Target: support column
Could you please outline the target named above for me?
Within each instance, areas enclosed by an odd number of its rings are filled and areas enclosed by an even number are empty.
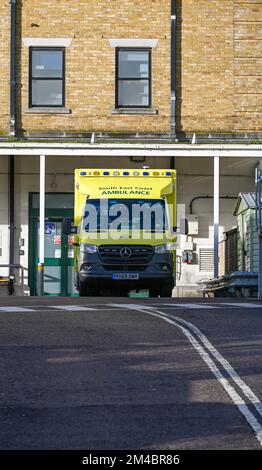
[[[218,249],[219,235],[219,170],[220,164],[219,157],[218,155],[214,155],[214,278],[218,277],[219,273],[219,253]]]
[[[258,235],[258,239],[259,245],[258,247],[259,251],[259,256],[258,279],[258,298],[261,299],[262,297],[262,171],[260,168],[256,168],[255,182],[256,186],[256,223]]]
[[[39,231],[39,262],[37,268],[37,292],[38,296],[44,296],[44,263],[45,255],[44,251],[45,225],[45,155],[40,155],[40,208]]]
[[[14,155],[9,155],[8,166],[8,216],[9,222],[8,220],[9,226],[9,263],[10,265],[14,264],[14,234],[15,230],[14,217]],[[13,268],[10,267],[9,271],[9,275],[12,276],[13,274]]]
[[[259,238],[259,265],[258,282],[258,298],[261,299],[262,299],[262,236],[260,233]]]
[[[14,155],[9,155],[8,160],[8,215],[9,237],[9,284],[8,288],[9,292],[9,295],[14,295],[14,269],[12,265],[14,264],[14,259],[15,237],[15,232],[14,209]]]

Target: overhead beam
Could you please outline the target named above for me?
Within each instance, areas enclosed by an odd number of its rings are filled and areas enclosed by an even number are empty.
[[[246,146],[221,146],[183,145],[185,146],[177,145],[137,145],[121,144],[117,145],[95,144],[90,145],[48,144],[44,145],[38,144],[0,144],[0,155],[34,156],[38,156],[42,154],[48,156],[65,156],[76,157],[80,156],[103,157],[159,157],[206,158],[213,158],[215,150],[217,156],[221,158],[255,158],[262,159],[262,145]]]

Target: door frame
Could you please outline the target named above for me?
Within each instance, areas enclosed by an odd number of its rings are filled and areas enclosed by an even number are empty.
[[[36,257],[37,247],[36,242],[37,238],[37,234],[35,232],[37,225],[35,220],[39,220],[39,208],[33,208],[33,198],[35,195],[39,195],[39,192],[29,192],[29,212],[28,229],[29,233],[28,240],[29,245],[28,248],[28,282],[31,296],[37,295],[36,286],[36,269],[34,261]],[[55,218],[62,219],[65,217],[73,217],[74,208],[62,209],[64,208],[45,208],[45,217]],[[67,291],[67,284],[65,286],[65,282],[67,283],[67,272],[64,270],[69,269],[65,265],[65,257],[61,257],[61,292],[60,296],[64,296]],[[71,192],[48,192],[45,194],[52,194],[50,195],[61,194],[74,194]],[[67,239],[62,234],[61,239],[61,245],[67,243]]]

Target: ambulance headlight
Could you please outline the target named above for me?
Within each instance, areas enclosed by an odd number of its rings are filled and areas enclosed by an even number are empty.
[[[172,252],[172,247],[171,243],[168,243],[164,244],[155,246],[155,252],[156,254],[160,254],[169,253],[171,250]]]
[[[88,254],[92,253],[96,253],[97,251],[97,247],[96,245],[86,244],[81,244],[80,247],[80,251],[83,253],[88,253]]]

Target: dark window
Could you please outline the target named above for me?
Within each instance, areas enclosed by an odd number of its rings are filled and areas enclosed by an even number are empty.
[[[151,50],[147,49],[116,49],[116,107],[151,107]]]
[[[63,48],[30,48],[30,79],[29,106],[32,107],[36,106],[57,107],[64,106],[65,71],[65,52]]]

